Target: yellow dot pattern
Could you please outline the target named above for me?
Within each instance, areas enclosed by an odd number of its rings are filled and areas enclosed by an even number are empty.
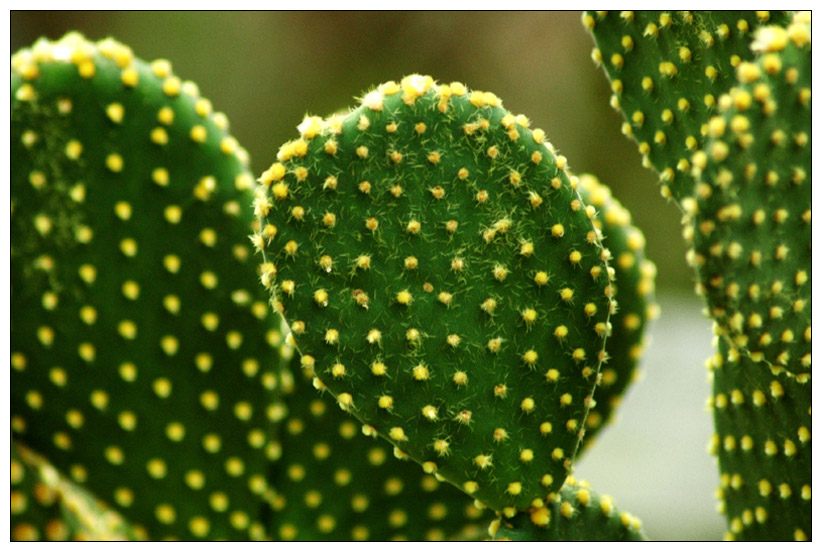
[[[646,540],[640,520],[629,513],[618,509],[610,496],[596,494],[587,482],[569,476],[560,490],[534,502],[529,510],[524,512],[503,512],[503,516],[493,521],[488,528],[488,533],[492,540],[531,541],[569,541],[582,540],[623,541],[639,541]]]
[[[263,282],[288,321],[302,355],[310,357],[318,388],[329,387],[341,406],[358,417],[428,469],[460,486],[468,479],[477,482],[476,498],[497,509],[515,504],[522,509],[545,491],[540,482],[546,472],[561,483],[580,438],[590,395],[601,361],[611,307],[609,256],[593,226],[594,211],[583,205],[567,162],[525,118],[506,112],[495,94],[469,91],[460,83],[440,84],[425,76],[413,75],[378,87],[362,105],[343,118],[318,122],[310,117],[299,127],[308,130],[279,149],[278,159],[260,178],[254,201],[260,229],[252,238],[274,270],[267,268]],[[525,480],[511,472],[519,466],[522,447],[547,460]],[[496,400],[492,390],[500,382],[490,374],[512,372],[507,401]],[[538,390],[531,413],[523,419],[521,403]],[[554,427],[568,429],[545,435],[538,428],[549,416]],[[560,323],[571,329],[561,342],[550,335]],[[437,440],[448,440],[451,453],[443,455],[431,446]],[[493,438],[498,426],[522,439]],[[561,224],[561,237],[545,233],[544,229]],[[331,175],[337,179],[333,193],[323,191]],[[355,252],[343,235],[359,235]],[[549,382],[544,375],[553,368],[563,376]],[[493,410],[505,423],[494,423],[487,415]],[[394,174],[381,174],[386,157]],[[410,183],[410,166],[422,171]],[[550,457],[556,447],[566,451],[560,458]],[[330,153],[325,143],[333,139],[337,145]],[[563,394],[570,394],[573,400],[561,406]],[[477,466],[474,457],[493,459]],[[521,492],[506,492],[516,482]],[[523,309],[535,311],[523,321]],[[299,206],[301,219],[292,215]]]
[[[774,370],[784,370],[794,375],[808,374],[811,369],[811,223],[810,150],[807,138],[811,132],[810,105],[801,102],[801,91],[811,86],[811,45],[803,40],[803,31],[810,33],[809,27],[797,21],[786,28],[768,27],[756,36],[755,47],[768,53],[757,63],[745,62],[739,66],[737,87],[718,99],[718,111],[707,123],[708,138],[702,150],[693,154],[696,196],[690,209],[686,235],[692,248],[687,257],[700,275],[697,291],[706,297],[710,314],[722,327],[735,349]],[[796,35],[798,43],[787,37],[789,33]]]
[[[278,454],[268,414],[276,403],[273,371],[277,367],[278,325],[259,284],[247,242],[253,196],[246,152],[228,134],[226,117],[213,111],[196,86],[175,76],[168,61],[142,62],[127,47],[110,39],[91,43],[75,32],[54,43],[44,40],[12,57],[12,73],[23,81],[13,91],[15,158],[22,170],[13,187],[12,306],[17,313],[12,322],[12,429],[63,471],[139,525],[148,539],[268,539],[270,530],[259,523],[254,503],[267,491],[266,464]],[[95,132],[57,132],[47,142],[33,129],[53,125],[47,117],[61,117],[59,128],[94,128]],[[66,67],[77,70],[58,80],[37,77]],[[45,525],[38,525],[37,538],[47,538]],[[23,525],[19,535],[33,536]]]
[[[396,460],[389,444],[363,434],[327,395],[318,399],[309,379],[302,375],[299,356],[295,355],[290,362],[295,375],[283,371],[283,378],[292,382],[287,396],[288,414],[285,423],[286,431],[281,437],[283,455],[276,462],[276,477],[270,482],[272,491],[265,499],[276,515],[272,533],[288,540],[379,540],[442,540],[460,535],[481,536],[493,516],[493,512],[477,510],[469,496],[427,473],[416,462]]]
[[[709,443],[709,451],[719,459],[720,485],[717,491],[718,507],[727,517],[729,530],[728,537],[737,540],[758,540],[767,539],[794,540],[794,532],[801,531],[809,536],[811,528],[811,379],[791,378],[785,373],[774,374],[757,365],[738,351],[728,346],[719,335],[718,351],[707,363],[713,375],[714,392],[709,402],[714,412],[716,433]]]
[[[591,56],[596,64],[602,66],[611,82],[611,106],[625,116],[622,133],[636,142],[645,166],[653,167],[660,176],[661,194],[679,201],[691,195],[693,186],[690,179],[691,154],[702,145],[706,134],[701,127],[716,105],[721,94],[736,84],[736,73],[741,60],[752,59],[750,46],[756,30],[764,24],[782,24],[789,18],[786,12],[771,12],[767,18],[761,19],[752,12],[669,12],[639,11],[631,18],[621,18],[619,11],[585,12],[582,22],[594,38],[595,46]]]

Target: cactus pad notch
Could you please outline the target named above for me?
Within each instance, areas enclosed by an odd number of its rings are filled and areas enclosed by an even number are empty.
[[[377,431],[429,471],[458,486],[493,509],[511,513],[561,487],[578,444],[604,350],[611,304],[608,257],[592,224],[593,210],[584,205],[575,189],[578,181],[566,173],[567,160],[544,145],[544,131],[529,129],[528,119],[505,111],[496,95],[468,90],[460,83],[438,85],[429,77],[413,75],[370,91],[355,111],[325,120],[308,116],[299,127],[301,137],[282,146],[277,161],[262,175],[255,202],[261,230],[251,239],[264,254],[263,281],[292,330],[304,366],[317,374],[316,386],[331,389],[340,406],[364,422],[366,433]]]
[[[274,399],[277,322],[258,283],[252,248],[247,242],[253,184],[245,153],[227,131],[227,120],[190,84],[173,75],[169,61],[142,62],[127,47],[111,39],[93,43],[74,33],[56,42],[42,41],[12,56],[11,311],[11,418],[13,435],[101,499],[107,501],[151,538],[203,539],[265,537],[258,520],[273,427],[266,411]]]

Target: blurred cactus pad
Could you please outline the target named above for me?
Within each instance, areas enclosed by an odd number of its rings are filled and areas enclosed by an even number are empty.
[[[275,433],[268,414],[275,399],[279,325],[257,280],[253,251],[246,237],[252,222],[252,183],[244,151],[228,133],[226,116],[215,112],[193,84],[173,75],[169,61],[142,62],[126,47],[110,39],[94,43],[73,33],[56,42],[42,41],[12,56],[11,97],[11,236],[11,421],[13,438],[43,456],[59,471],[118,511],[148,538],[262,539],[267,533],[257,520],[266,488],[265,472]]]

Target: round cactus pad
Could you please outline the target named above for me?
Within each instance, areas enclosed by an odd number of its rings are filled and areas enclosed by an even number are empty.
[[[494,94],[471,91],[459,83],[437,85],[430,77],[415,75],[382,85],[366,95],[356,110],[324,120],[310,116],[298,127],[301,137],[281,147],[277,161],[261,176],[255,206],[261,225],[252,240],[265,257],[261,278],[291,328],[305,369],[314,370],[316,387],[330,390],[340,406],[362,421],[365,433],[378,432],[430,472],[456,485],[493,509],[522,509],[561,486],[578,445],[602,359],[611,308],[608,256],[592,223],[595,209],[586,207],[575,189],[578,181],[566,172],[566,159],[554,153],[541,130],[530,130],[527,118],[508,113]]]

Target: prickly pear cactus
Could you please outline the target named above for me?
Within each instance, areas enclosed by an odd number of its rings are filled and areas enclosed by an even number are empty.
[[[301,137],[282,146],[277,161],[262,175],[255,202],[261,230],[251,238],[264,254],[263,280],[293,332],[305,368],[315,371],[317,387],[330,390],[340,406],[363,422],[367,433],[380,433],[429,472],[447,480],[495,510],[513,514],[561,487],[577,448],[604,352],[611,302],[608,252],[603,250],[591,220],[595,209],[586,207],[576,191],[577,181],[566,173],[567,161],[544,144],[544,131],[530,129],[527,118],[506,112],[494,94],[468,91],[462,84],[438,85],[429,77],[413,75],[398,83],[390,82],[365,95],[360,106],[346,115],[323,120],[309,116],[299,127]]]
[[[737,69],[737,83],[730,93],[719,98],[719,113],[707,122],[709,141],[693,158],[696,186],[696,198],[686,205],[690,215],[686,235],[692,242],[691,258],[700,278],[699,289],[707,301],[711,315],[726,331],[734,346],[756,362],[763,362],[774,370],[785,370],[794,375],[811,371],[811,26],[800,17],[788,27],[763,27],[757,32],[754,47],[761,54],[755,63],[741,63]]]
[[[55,42],[42,41],[12,56],[11,99],[11,424],[14,437],[44,457],[59,470],[114,507],[152,539],[240,539],[265,537],[264,527],[256,520],[261,507],[272,427],[268,407],[275,399],[278,326],[258,286],[252,249],[247,239],[252,180],[246,168],[246,155],[227,131],[227,122],[196,89],[173,74],[167,61],[142,62],[126,47],[110,39],[93,44],[75,33]]]
[[[641,530],[641,521],[627,512],[621,512],[615,507],[613,499],[607,495],[599,495],[591,490],[587,482],[569,476],[560,491],[549,496],[547,504],[532,507],[529,512],[521,512],[511,519],[500,519],[493,521],[488,531],[493,540],[528,541],[638,541],[646,540]]]
[[[693,183],[690,177],[691,155],[703,146],[705,132],[703,126],[716,110],[718,98],[736,84],[734,67],[754,57],[749,48],[755,29],[764,24],[784,23],[791,17],[784,12],[741,12],[737,11],[695,12],[624,11],[620,12],[585,12],[582,22],[593,36],[596,44],[592,56],[597,65],[602,65],[610,81],[613,94],[611,103],[625,118],[622,128],[623,134],[634,139],[646,165],[654,168],[660,175],[663,196],[679,201],[693,195]]]
[[[593,175],[584,174],[579,176],[579,190],[584,202],[596,208],[597,214],[594,224],[601,233],[603,244],[611,253],[613,259],[610,263],[615,273],[615,296],[619,307],[610,319],[611,330],[607,342],[608,361],[602,367],[599,381],[594,394],[595,403],[588,414],[585,424],[586,433],[577,456],[593,444],[594,438],[611,419],[631,382],[638,376],[638,366],[645,342],[644,333],[648,322],[658,316],[659,309],[654,299],[656,267],[653,262],[645,258],[644,250],[645,240],[641,230],[631,224],[631,215],[612,195],[610,189]]]
[[[729,345],[724,337],[718,336],[718,351],[708,364],[712,371],[714,392],[711,402],[714,414],[715,432],[709,447],[718,458],[720,471],[720,486],[718,490],[719,507],[727,517],[729,529],[726,538],[732,540],[811,540],[811,384],[810,377],[791,377],[785,372],[772,374]]]
[[[56,541],[79,540],[139,540],[147,538],[144,533],[130,526],[120,514],[57,471],[44,459],[22,445],[11,442],[11,539],[15,541],[28,541],[41,540]]]
[[[281,439],[282,455],[272,467],[271,487],[278,491],[271,503],[273,510],[272,537],[287,540],[342,541],[435,540],[481,538],[493,516],[492,512],[478,510],[466,494],[422,471],[417,464],[406,458],[402,460],[395,458],[391,447],[385,440],[362,435],[356,419],[340,410],[328,396],[318,395],[311,383],[311,377],[304,375],[298,354],[291,359],[291,370],[283,370],[285,400],[288,410]]]

